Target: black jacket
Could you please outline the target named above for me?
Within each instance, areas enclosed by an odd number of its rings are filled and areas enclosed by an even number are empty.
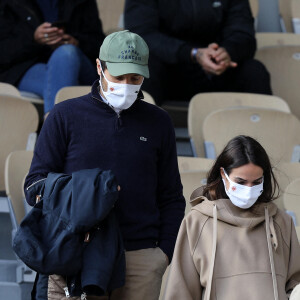
[[[37,193],[42,195],[41,201],[37,203],[21,223],[14,239],[13,247],[18,256],[30,267],[36,271],[45,275],[56,274],[67,276],[70,295],[80,295],[83,290],[88,294],[103,295],[106,291],[110,291],[123,285],[125,280],[125,260],[123,243],[117,220],[112,209],[118,197],[117,182],[111,171],[103,171],[97,168],[78,171],[69,175],[57,173],[49,173],[46,180],[40,181],[29,189],[27,196],[34,198]],[[39,294],[42,289],[39,282],[37,286],[40,290],[35,292]],[[42,185],[41,191],[36,187]]]
[[[33,40],[34,33],[37,27],[44,22],[42,13],[38,6],[34,0],[2,0],[0,6],[0,81],[10,83],[16,85],[26,71],[34,64],[40,62],[46,62],[51,54],[51,48],[47,46],[38,44]],[[59,0],[59,20],[66,21],[66,32],[76,38],[79,42],[79,48],[90,58],[93,63],[98,56],[99,49],[104,37],[101,22],[98,16],[98,11],[95,0]]]
[[[253,57],[255,52],[256,46],[253,17],[252,17],[249,5],[248,0],[152,0],[126,0],[125,11],[125,27],[130,30],[139,34],[145,39],[150,49],[150,53],[164,62],[170,64],[175,64],[179,62],[191,62],[190,54],[193,47],[207,47],[210,43],[215,42],[224,47],[230,55],[233,61],[238,62]]]

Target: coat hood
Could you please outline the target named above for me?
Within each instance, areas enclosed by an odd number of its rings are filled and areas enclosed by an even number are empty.
[[[274,225],[273,219],[277,212],[277,206],[272,203],[255,203],[250,209],[242,209],[233,205],[230,199],[220,199],[213,201],[208,200],[207,198],[203,196],[203,189],[201,186],[192,193],[190,201],[193,207],[192,210],[196,210],[209,217],[213,218],[213,240],[210,266],[209,267],[209,276],[206,294],[206,299],[209,300],[210,298],[214,268],[216,253],[217,249],[218,221],[224,222],[234,226],[248,228],[253,228],[262,223],[265,223],[267,243],[271,268],[274,297],[275,300],[279,300],[278,295],[278,290],[275,267],[272,246],[276,252],[278,246],[278,242]]]
[[[273,202],[265,203],[255,203],[251,208],[247,209],[242,209],[236,206],[228,199],[220,199],[212,201],[203,196],[203,189],[204,188],[200,187],[193,192],[190,199],[190,202],[192,206],[192,210],[196,210],[209,217],[213,217],[213,208],[215,204],[218,212],[218,220],[228,223],[235,226],[248,228],[252,228],[256,226],[265,221],[265,209],[267,206],[269,216],[272,217],[277,213],[277,207]]]

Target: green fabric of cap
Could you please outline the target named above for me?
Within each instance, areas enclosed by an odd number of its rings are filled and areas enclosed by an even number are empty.
[[[138,35],[127,30],[116,32],[109,35],[104,39],[103,43],[100,48],[99,56],[100,60],[105,61],[109,72],[113,76],[119,76],[125,74],[133,73],[141,75],[147,78],[149,78],[148,60],[149,56],[149,50],[147,45],[145,41]]]

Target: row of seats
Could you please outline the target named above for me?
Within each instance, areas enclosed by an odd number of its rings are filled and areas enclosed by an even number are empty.
[[[24,180],[29,168],[33,154],[33,151],[16,151],[9,154],[6,160],[5,169],[5,186],[7,194],[7,199],[10,207],[9,212],[11,217],[11,221],[13,225],[13,236],[20,222],[28,209],[24,200],[23,185]],[[290,211],[294,211],[294,219],[298,236],[300,241],[300,208],[299,204],[300,190],[300,163],[293,164],[285,163],[274,170],[276,174],[280,185],[286,187],[282,198],[286,208]],[[182,157],[178,157],[178,164],[183,185],[183,189],[184,195],[187,201],[186,213],[190,210],[189,197],[194,189],[206,183],[206,174],[212,166],[214,161],[206,158]],[[24,281],[33,281],[34,275],[22,262],[18,260],[19,266],[17,269],[19,282]],[[168,272],[167,270],[164,279],[164,283]],[[278,200],[275,201],[279,204]]]
[[[105,33],[110,33],[114,31],[119,30],[123,28],[123,14],[124,10],[125,0],[112,0],[108,1],[104,0],[97,0],[99,14],[103,24],[103,28]],[[300,5],[299,0],[278,0],[279,12],[279,18],[281,22],[281,30],[284,32],[295,32],[299,33]],[[259,0],[249,0],[250,5],[253,17],[257,19],[259,12]]]

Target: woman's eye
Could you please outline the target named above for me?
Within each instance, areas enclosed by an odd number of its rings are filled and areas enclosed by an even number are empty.
[[[258,185],[261,184],[262,181],[260,180],[261,181],[253,182],[254,185]]]
[[[238,184],[244,185],[246,182],[244,181],[237,181]]]

